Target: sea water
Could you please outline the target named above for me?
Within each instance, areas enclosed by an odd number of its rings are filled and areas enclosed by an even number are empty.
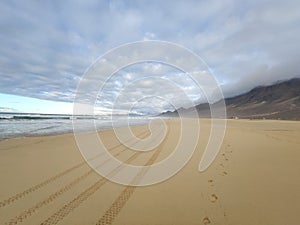
[[[14,113],[0,113],[0,140],[15,137],[38,136],[58,134],[69,133],[73,132],[73,122],[76,122],[76,130],[85,131],[91,131],[91,129],[98,129],[96,130],[109,129],[115,127],[120,127],[130,125],[138,125],[147,123],[154,118],[149,117],[135,116],[88,116],[84,115],[76,116],[70,115],[36,114]],[[92,128],[90,125],[92,121],[94,125]]]

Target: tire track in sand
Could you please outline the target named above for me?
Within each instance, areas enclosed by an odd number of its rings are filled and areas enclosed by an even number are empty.
[[[114,220],[130,198],[134,192],[136,190],[137,186],[127,186],[116,199],[113,203],[101,218],[97,221],[96,225],[111,225]],[[156,160],[163,149],[164,144],[168,138],[169,136],[169,127],[166,136],[164,142],[160,145],[158,150],[154,152],[154,153],[144,166],[149,166],[153,164]],[[133,183],[139,183],[139,182],[147,172],[149,169],[149,167],[146,167],[138,173],[133,180]]]
[[[71,201],[63,206],[63,207],[56,212],[43,222],[42,221],[41,225],[53,225],[58,223],[62,220],[76,208],[93,194],[102,186],[107,182],[110,181],[105,178],[102,178],[96,182],[91,186],[84,191]],[[109,176],[113,176],[119,172],[122,169],[123,165],[120,165],[113,170],[107,175]],[[130,158],[124,162],[128,164],[135,159],[141,154],[143,153],[139,152],[138,152],[133,154]],[[151,165],[154,160],[153,159],[148,161],[146,165],[150,164]],[[156,159],[159,153],[158,154],[157,151],[153,154],[156,155]]]
[[[72,171],[84,165],[86,163],[84,162],[83,162],[68,169],[38,184],[23,191],[0,202],[0,208],[11,204],[17,200],[18,200],[35,191],[43,187],[59,178]]]
[[[4,224],[9,225],[14,225],[24,221],[26,219],[32,215],[39,209],[44,206],[45,206],[50,203],[69,190],[78,183],[94,172],[93,168],[87,172],[74,180],[46,198],[47,199],[42,200],[32,207],[24,211],[7,222]],[[111,160],[111,158],[108,158],[108,159],[101,163],[98,167],[103,166],[103,165]],[[124,148],[123,150],[113,156],[117,156],[119,155],[123,152],[127,150],[127,148]],[[144,135],[147,136],[148,134]]]
[[[77,169],[86,164],[86,161],[84,161],[83,162],[72,167],[51,177],[44,181],[27,189],[8,198],[0,202],[0,208],[7,206],[20,199],[26,196],[27,195],[32,193],[47,185],[63,176],[76,169]],[[90,161],[95,159],[99,157],[105,153],[100,153],[89,159],[87,161]],[[109,151],[112,151],[116,149],[121,146],[122,146],[122,143],[119,144],[109,149]],[[138,135],[138,137],[140,137],[149,131],[147,131],[147,130]],[[127,140],[129,142],[130,140],[131,139]]]
[[[102,178],[96,182],[95,183],[80,194],[70,202],[66,204],[58,211],[51,216],[43,222],[42,221],[41,225],[50,225],[56,224],[69,214],[72,211],[76,208],[89,197],[93,194],[102,186],[107,182],[110,181],[105,178]],[[125,163],[129,163],[136,158],[142,153],[138,152],[133,154],[130,158],[125,161]],[[121,170],[122,165],[120,165],[107,175],[112,176],[114,175]]]

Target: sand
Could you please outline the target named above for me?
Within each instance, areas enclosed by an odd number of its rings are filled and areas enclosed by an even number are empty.
[[[228,120],[226,135],[219,154],[211,166],[203,173],[198,172],[198,165],[206,145],[209,132],[209,121],[201,119],[201,136],[195,152],[188,164],[173,177],[161,183],[144,187],[129,187],[113,183],[101,177],[90,168],[84,161],[77,147],[72,134],[40,137],[15,138],[0,142],[0,224],[111,224],[122,225],[195,224],[253,225],[257,224],[272,225],[300,224],[300,122],[282,121]],[[162,160],[171,153],[172,147],[178,140],[179,120],[168,120],[169,132],[167,138],[155,152],[142,153],[135,157],[131,157],[133,153],[118,142],[111,130],[101,131],[101,138],[119,159],[135,165],[141,165]],[[146,137],[148,130],[147,126],[133,127],[135,134]]]

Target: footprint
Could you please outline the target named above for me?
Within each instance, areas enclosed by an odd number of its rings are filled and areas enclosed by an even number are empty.
[[[220,165],[220,166],[224,168],[224,165],[222,163],[218,165]]]
[[[213,181],[211,178],[209,181],[208,179],[208,183],[210,183],[210,186],[213,187],[214,186]]]
[[[203,223],[204,225],[211,224],[211,222],[208,217],[206,217],[203,219]]]
[[[225,170],[223,173],[223,175],[227,175],[228,174]]]
[[[213,203],[215,203],[218,199],[218,197],[214,194],[211,195],[211,200],[209,200]]]
[[[227,158],[225,153],[223,153],[222,156],[224,156],[225,160],[228,161],[228,158]]]

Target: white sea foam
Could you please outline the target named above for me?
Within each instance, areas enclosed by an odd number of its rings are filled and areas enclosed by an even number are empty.
[[[144,117],[137,117],[115,116],[112,118],[116,121],[113,122],[111,116],[83,116],[61,115],[30,114],[20,114],[4,113],[0,113],[0,140],[9,138],[27,136],[39,136],[57,134],[69,133],[73,132],[72,119],[76,119],[76,123],[79,124],[81,131],[88,131],[92,128],[86,124],[90,124],[91,120],[93,121],[97,130],[108,129],[116,126],[118,127],[130,125],[134,125],[143,124],[149,122],[152,118]]]

